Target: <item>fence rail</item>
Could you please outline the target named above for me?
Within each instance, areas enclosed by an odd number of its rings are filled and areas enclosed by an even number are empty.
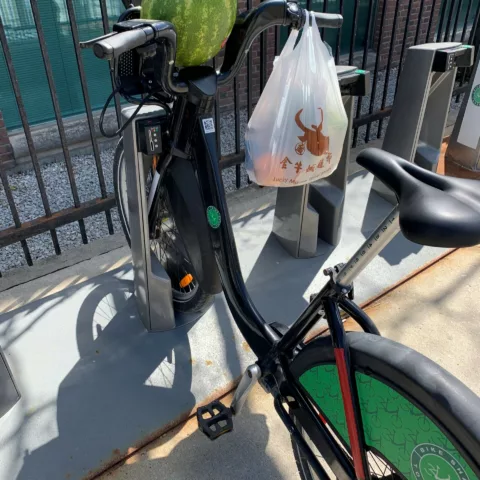
[[[345,26],[336,32],[327,33],[337,63],[347,63],[372,72],[372,89],[369,95],[358,100],[354,122],[353,147],[381,137],[391,110],[400,72],[408,46],[429,41],[457,41],[479,45],[479,33],[480,0],[367,0],[307,0],[301,3],[309,9],[340,12],[348,19],[349,29]],[[7,34],[7,29],[21,29],[22,25],[4,24],[10,17],[0,18],[0,43],[32,164],[44,213],[41,217],[22,223],[10,186],[6,167],[0,162],[0,179],[13,222],[12,226],[0,231],[0,248],[20,242],[27,265],[33,265],[33,259],[27,240],[42,233],[49,233],[54,251],[58,255],[62,254],[57,233],[58,227],[77,222],[81,241],[86,244],[89,240],[83,219],[104,212],[109,235],[114,233],[112,210],[115,206],[115,197],[108,192],[98,143],[85,66],[79,46],[80,37],[75,8],[73,0],[66,0],[66,24],[74,46],[75,59],[100,191],[100,197],[81,202],[69,147],[51,60],[56,53],[49,50],[42,25],[39,0],[24,0],[23,8],[29,7],[29,18],[34,24],[64,159],[73,202],[70,207],[52,212],[23,96]],[[248,54],[244,67],[233,85],[219,90],[215,110],[218,145],[223,144],[221,135],[223,116],[230,111],[234,114],[233,129],[234,139],[232,151],[221,158],[222,169],[235,167],[235,188],[241,188],[243,174],[240,166],[244,160],[241,134],[246,118],[250,118],[255,104],[265,85],[272,69],[274,58],[281,50],[286,33],[280,26],[261,35]],[[110,30],[108,6],[113,0],[97,0],[101,17],[93,20],[100,25],[104,34]],[[465,68],[458,76],[454,97],[458,103],[461,94],[466,91],[470,70]],[[260,0],[239,0],[239,10],[247,10],[258,4]],[[118,96],[115,100],[116,117],[120,119],[120,101]],[[213,60],[213,65],[218,66],[222,60],[221,55]],[[359,28],[363,34],[362,45],[358,41]],[[114,83],[114,74],[110,70],[110,81]],[[127,7],[130,1],[122,0],[123,6]]]

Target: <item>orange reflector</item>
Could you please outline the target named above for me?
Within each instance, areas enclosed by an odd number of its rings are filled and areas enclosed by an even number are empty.
[[[157,169],[158,161],[158,157],[159,156],[155,155],[154,154],[152,162],[152,166],[154,171]]]
[[[186,276],[182,278],[179,284],[181,288],[185,288],[193,282],[193,277],[191,274],[187,274]]]

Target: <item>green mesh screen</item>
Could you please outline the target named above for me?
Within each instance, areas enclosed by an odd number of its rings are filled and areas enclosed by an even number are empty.
[[[1,0],[0,11],[27,115],[30,124],[40,123],[54,119],[54,112],[30,4],[30,0]],[[37,0],[58,98],[63,116],[75,115],[85,111],[84,104],[65,0]],[[111,89],[110,77],[107,63],[96,58],[91,51],[82,51],[91,104],[94,109],[102,107]],[[100,1],[75,0],[74,4],[80,40],[86,40],[103,34]],[[3,52],[0,55],[0,105],[7,127],[11,129],[21,126],[20,119]],[[124,9],[121,0],[106,0],[110,23],[115,22],[119,15]]]

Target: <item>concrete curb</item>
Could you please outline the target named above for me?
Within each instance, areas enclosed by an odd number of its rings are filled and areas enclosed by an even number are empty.
[[[78,248],[67,251],[61,255],[38,260],[33,267],[25,266],[21,267],[5,272],[2,277],[2,281],[0,285],[0,292],[3,292],[45,276],[91,259],[95,257],[126,246],[126,242],[123,233],[117,233],[111,236],[106,237],[82,246]]]

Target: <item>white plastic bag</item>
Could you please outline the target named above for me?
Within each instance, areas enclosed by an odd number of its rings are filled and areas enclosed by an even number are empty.
[[[282,187],[303,185],[328,176],[337,168],[340,159],[348,123],[339,88],[334,61],[320,37],[314,16],[311,16],[312,25],[306,24],[297,45],[298,31],[293,30],[280,56],[276,59],[275,66],[249,122],[246,134],[246,166],[250,179],[260,185]]]

